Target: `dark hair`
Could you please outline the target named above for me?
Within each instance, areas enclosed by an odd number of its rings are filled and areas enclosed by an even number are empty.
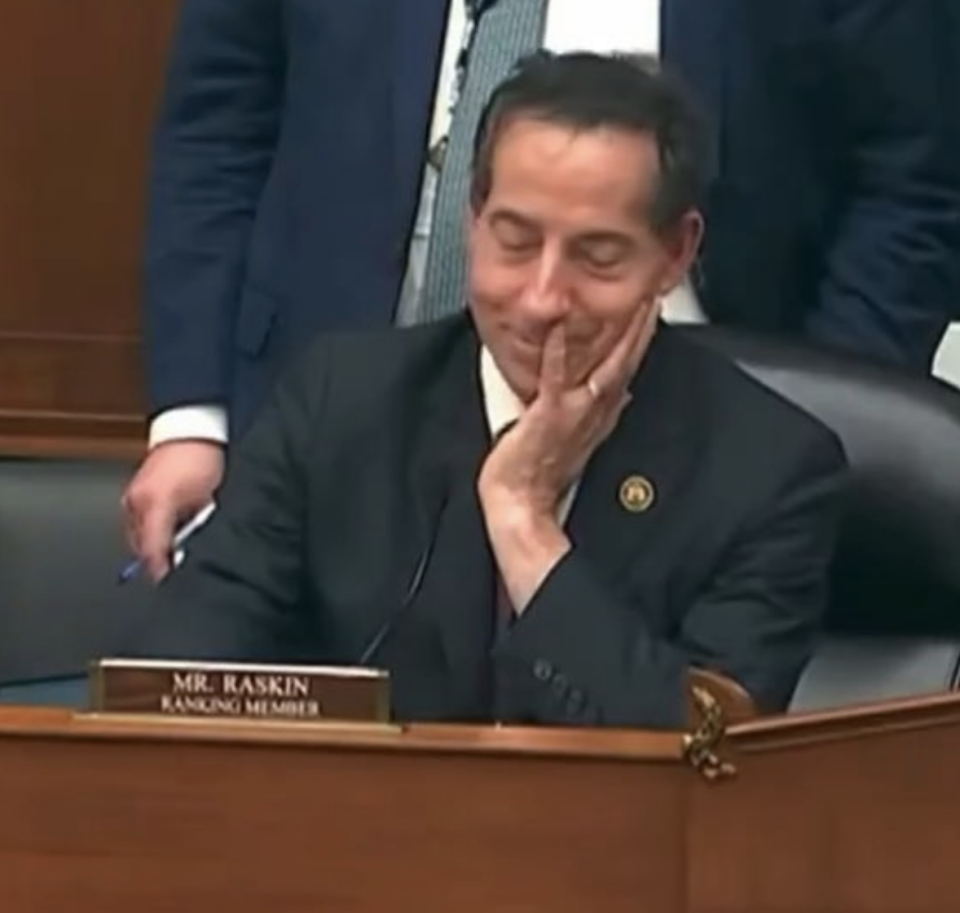
[[[495,90],[482,113],[474,141],[471,201],[474,208],[480,208],[491,191],[493,160],[497,142],[507,126],[517,119],[527,117],[586,131],[609,127],[653,136],[659,149],[660,181],[650,215],[654,228],[660,231],[674,226],[685,212],[699,204],[705,179],[706,149],[704,125],[697,109],[679,85],[662,73],[653,57],[575,53],[558,55],[542,51],[521,60],[510,76]]]

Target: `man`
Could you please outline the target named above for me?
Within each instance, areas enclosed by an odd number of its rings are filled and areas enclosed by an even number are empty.
[[[208,502],[222,475],[229,407],[231,436],[243,431],[280,366],[317,331],[390,324],[405,274],[414,314],[427,242],[460,257],[452,238],[463,215],[431,227],[435,178],[426,150],[442,147],[457,56],[467,19],[465,0],[306,2],[302,0],[186,0],[157,146],[146,327],[154,420],[149,455],[127,492],[126,511],[130,542],[157,578],[168,570],[172,529]],[[484,20],[539,9],[540,27],[532,40],[552,49],[661,53],[668,69],[680,73],[711,118],[706,242],[693,285],[666,302],[667,319],[699,318],[816,341],[925,373],[958,297],[947,271],[957,255],[959,153],[944,137],[943,52],[931,0],[791,0],[787,3],[740,0],[487,0],[473,4]],[[423,173],[423,199],[412,248],[408,243]],[[484,54],[475,43],[468,75]],[[456,310],[461,301],[444,295],[443,307]]]
[[[184,563],[159,586],[157,611],[133,652],[144,655],[261,661],[293,658],[331,663],[371,663],[391,670],[395,716],[404,719],[500,720],[558,724],[671,727],[684,725],[686,675],[693,665],[735,678],[767,712],[784,709],[816,636],[833,542],[844,454],[832,433],[725,362],[658,324],[659,301],[681,282],[696,253],[702,222],[696,206],[702,182],[702,145],[689,106],[668,81],[632,61],[591,55],[539,56],[528,61],[496,92],[478,133],[470,197],[468,315],[412,329],[323,337],[300,358],[247,436],[236,445],[212,520],[197,534]],[[278,646],[306,620],[317,634],[292,657]]]

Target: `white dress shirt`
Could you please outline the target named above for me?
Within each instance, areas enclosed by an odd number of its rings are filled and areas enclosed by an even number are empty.
[[[557,52],[583,51],[658,54],[660,45],[660,0],[549,0],[545,25],[544,47]],[[203,439],[226,443],[228,433],[226,411],[222,406],[203,405],[175,408],[161,414],[151,423],[149,446],[176,439]],[[437,89],[430,137],[432,146],[447,133],[450,119],[449,105],[457,58],[467,25],[466,0],[452,0]],[[408,269],[402,294],[418,296],[422,287],[437,178],[435,167],[427,165],[411,244]],[[675,321],[694,321],[704,319],[691,288],[685,284],[664,301],[664,318]]]

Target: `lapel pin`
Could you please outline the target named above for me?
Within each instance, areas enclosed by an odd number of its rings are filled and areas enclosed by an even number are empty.
[[[619,498],[622,508],[631,513],[643,513],[651,507],[655,499],[655,490],[651,481],[644,476],[634,475],[626,478],[621,484],[619,491]]]

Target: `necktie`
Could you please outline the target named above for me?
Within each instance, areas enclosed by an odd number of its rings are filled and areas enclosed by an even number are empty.
[[[518,60],[539,48],[542,40],[547,0],[499,0],[483,5],[478,17],[466,61],[466,71],[452,119],[447,147],[443,159],[438,185],[427,257],[423,291],[411,314],[399,314],[399,323],[417,323],[433,320],[456,312],[464,306],[466,264],[464,248],[464,228],[475,132],[483,109],[494,89],[507,77]]]

